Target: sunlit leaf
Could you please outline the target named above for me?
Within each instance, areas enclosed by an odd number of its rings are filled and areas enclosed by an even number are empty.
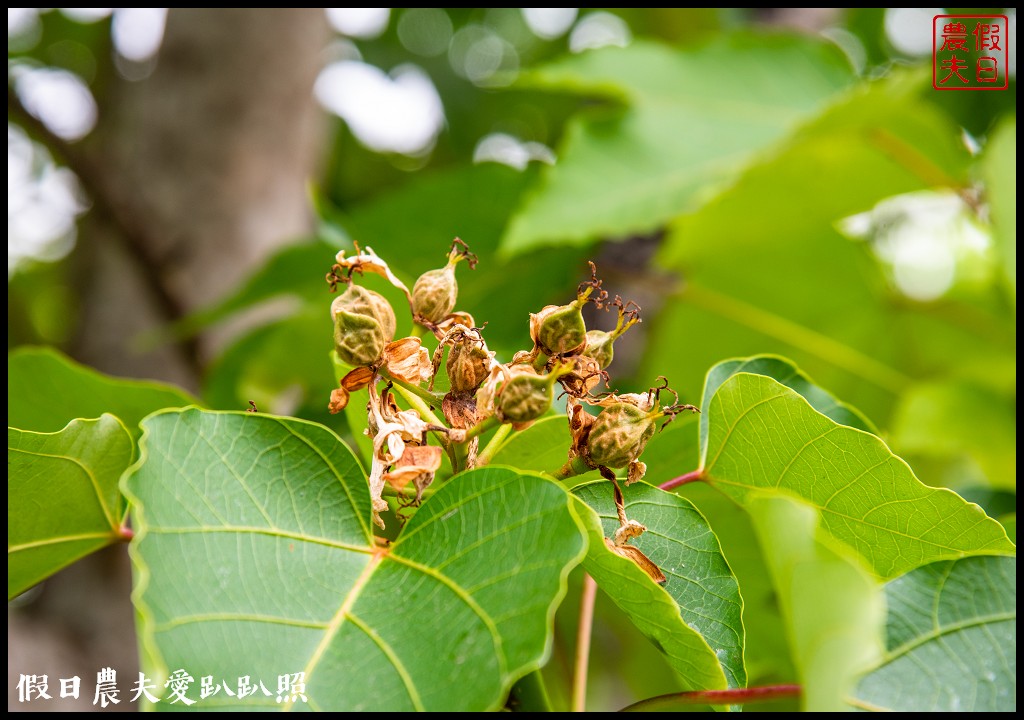
[[[8,428],[8,595],[9,599],[78,559],[124,538],[121,529],[124,513],[124,501],[118,488],[118,479],[133,460],[133,440],[123,424],[112,415],[106,414],[95,420],[75,420],[56,433],[43,433]]]
[[[225,677],[250,675],[273,684],[280,674],[305,672],[309,710],[497,709],[513,681],[541,664],[547,653],[552,613],[565,590],[565,575],[582,557],[585,543],[565,492],[554,482],[506,468],[484,468],[454,478],[428,499],[391,545],[378,544],[371,535],[369,494],[364,476],[351,452],[329,430],[315,424],[263,415],[191,411],[158,414],[144,421],[143,457],[125,483],[138,533],[131,549],[138,578],[136,596],[143,647],[159,677],[179,667],[212,668]],[[260,693],[250,698],[202,701],[196,709],[228,704],[236,708],[281,707]]]
[[[723,492],[744,504],[751,490],[775,490],[799,496],[821,512],[822,528],[862,554],[876,574],[890,578],[929,561],[982,553],[1012,553],[1014,549],[1000,525],[950,490],[930,488],[919,481],[907,465],[872,434],[838,424],[813,409],[803,397],[770,377],[739,373],[722,384],[703,410],[709,417],[707,442],[704,448],[704,476]]]
[[[877,434],[877,431],[863,415],[853,407],[839,401],[817,385],[789,360],[777,356],[762,355],[753,357],[729,360],[718,363],[708,371],[701,403],[706,406],[710,404],[711,399],[724,382],[737,373],[745,373],[768,376],[798,393],[816,410],[837,423]],[[700,420],[700,442],[706,446],[708,431],[709,414],[703,414]]]
[[[673,490],[694,505],[706,519],[721,546],[722,552],[742,589],[744,626],[746,637],[744,659],[750,684],[776,683],[794,678],[789,659],[789,651],[776,594],[773,588],[767,564],[747,513],[731,499],[706,482],[691,482]],[[698,416],[679,417],[664,430],[651,438],[641,458],[648,465],[645,480],[656,486],[697,468],[699,464]]]
[[[595,511],[600,518],[601,528],[591,527],[589,554],[583,564],[599,585],[641,631],[659,647],[682,678],[686,690],[746,686],[746,672],[743,662],[744,631],[741,616],[743,604],[737,583],[723,556],[718,541],[701,514],[687,500],[640,482],[624,489],[626,516],[646,526],[648,531],[631,542],[659,567],[668,580],[662,588],[634,563],[608,550],[601,537],[612,538],[619,525],[610,482],[598,481],[576,488],[573,493]]]
[[[524,430],[516,432],[502,445],[492,459],[492,463],[512,466],[520,469],[541,472],[555,472],[566,463],[571,442],[567,418],[563,415],[542,418]]]
[[[116,378],[104,375],[71,360],[53,348],[21,347],[8,354],[8,424],[13,427],[40,432],[57,432],[75,418],[95,418],[105,413],[115,414],[135,437],[139,434],[138,424],[145,415],[160,409],[198,404],[197,400],[178,388],[163,383]]]
[[[859,709],[918,712],[1016,712],[1016,558],[978,557],[930,564],[890,581],[884,589],[888,608],[886,653],[879,665],[862,679],[849,701]]]
[[[605,48],[558,61],[527,74],[521,83],[556,91],[608,97],[626,107],[603,107],[572,122],[558,151],[558,163],[543,171],[539,184],[518,211],[501,245],[510,254],[543,245],[570,243],[579,245],[595,239],[652,231],[682,212],[694,209],[734,177],[754,153],[785,136],[852,80],[845,58],[826,43],[796,37],[736,36],[687,52],[639,40],[627,48]]]
[[[853,555],[836,546],[820,528],[818,513],[807,504],[789,497],[754,494],[747,503],[779,596],[794,659],[801,682],[803,709],[814,712],[843,710],[845,694],[853,685],[856,675],[877,661],[883,651],[882,632],[885,611],[880,591],[871,576]]]

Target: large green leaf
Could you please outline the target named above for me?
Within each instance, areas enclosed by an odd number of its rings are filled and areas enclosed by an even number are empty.
[[[997,245],[1002,261],[1002,266],[1015,298],[1016,286],[1016,134],[1016,121],[1015,116],[1001,122],[987,145],[982,165],[982,172],[985,180]]]
[[[745,639],[744,660],[750,685],[772,684],[792,679],[794,675],[789,659],[789,651],[779,606],[765,559],[751,523],[749,514],[715,487],[703,482],[690,482],[674,490],[697,508],[707,520],[719,542],[723,553],[742,590]],[[641,459],[647,464],[646,481],[657,485],[694,470],[699,464],[698,415],[679,418],[649,441]]]
[[[634,42],[630,47],[601,49],[557,62],[528,74],[521,83],[561,91],[608,96],[627,105],[620,111],[603,108],[570,124],[558,153],[559,161],[543,172],[541,181],[514,218],[503,240],[503,249],[511,253],[545,244],[584,243],[597,238],[652,231],[682,212],[698,207],[715,189],[731,180],[756,151],[783,137],[852,79],[848,65],[834,46],[808,39],[781,36],[734,36],[693,51],[679,51],[648,42]]]
[[[960,128],[921,97],[931,90],[925,76],[895,72],[886,79],[855,88],[747,170],[737,182],[698,211],[677,219],[665,241],[658,265],[679,271],[684,280],[651,326],[652,348],[646,355],[646,375],[666,374],[680,387],[696,387],[705,370],[723,357],[772,352],[792,357],[820,383],[842,397],[856,398],[856,406],[883,426],[896,397],[917,378],[943,375],[971,365],[986,366],[998,357],[1014,357],[1012,332],[1005,313],[974,305],[963,297],[922,305],[901,300],[884,277],[868,243],[850,241],[836,230],[836,222],[894,195],[935,188],[957,190],[967,185],[970,158],[960,139]]]
[[[914,475],[912,470],[874,435],[839,424],[814,410],[803,397],[770,377],[738,373],[722,384],[703,410],[709,415],[707,443],[703,450],[705,478],[742,504],[754,490],[776,490],[800,496],[821,512],[823,528],[862,554],[877,574],[888,579],[930,561],[982,553],[1012,553],[1014,549],[999,524],[949,490],[926,487]]]
[[[567,418],[562,414],[541,419],[524,430],[516,432],[501,446],[492,459],[492,463],[507,465],[521,469],[539,472],[555,472],[566,463],[571,442]]]
[[[112,415],[106,414],[95,420],[74,420],[58,433],[41,433],[8,428],[8,593],[9,599],[78,559],[123,538],[124,501],[118,489],[118,479],[133,460],[133,441],[123,424]]]
[[[877,662],[883,651],[882,634],[885,612],[880,590],[870,575],[848,549],[837,546],[820,528],[818,513],[811,507],[790,497],[755,494],[747,503],[778,593],[788,630],[793,657],[801,680],[803,708],[809,711],[835,711],[845,709],[845,697],[860,672]]]
[[[782,357],[766,355],[728,360],[718,363],[708,371],[702,398],[703,405],[707,406],[721,385],[732,376],[740,372],[771,377],[804,397],[813,408],[838,423],[869,432],[877,432],[867,419],[855,408],[839,401],[817,385],[793,363]],[[700,443],[706,447],[708,431],[709,414],[703,414],[700,419]]]
[[[565,590],[566,574],[583,557],[584,540],[565,492],[553,482],[506,468],[483,468],[452,479],[428,499],[391,545],[376,543],[370,531],[370,501],[365,478],[352,453],[327,429],[311,423],[256,414],[192,411],[155,414],[144,422],[143,457],[124,483],[138,533],[131,549],[138,577],[134,596],[140,615],[140,638],[156,675],[184,667],[229,678],[247,675],[273,682],[279,674],[305,672],[310,710],[495,709],[501,705],[512,681],[540,665],[547,653],[552,612]],[[279,707],[272,698],[221,701],[233,707]],[[218,702],[208,699],[196,708],[213,708]]]
[[[744,632],[741,616],[743,604],[737,583],[706,520],[689,501],[640,482],[623,490],[627,517],[646,526],[648,531],[631,542],[661,569],[667,579],[664,589],[655,583],[636,564],[610,551],[601,538],[613,536],[618,524],[611,484],[604,480],[576,487],[574,494],[597,513],[601,527],[591,526],[590,547],[584,566],[598,584],[630,618],[634,624],[660,648],[680,676],[686,689],[709,689],[746,686],[746,672],[743,662]]]
[[[881,663],[862,679],[849,702],[866,710],[965,712],[1016,711],[1016,558],[977,557],[926,565],[889,582],[884,589],[888,606],[887,651]]]
[[[13,427],[41,432],[56,432],[74,418],[94,418],[108,412],[120,418],[134,437],[138,435],[138,422],[148,414],[159,409],[197,404],[196,400],[187,393],[175,387],[161,383],[113,378],[76,363],[54,349],[38,347],[22,347],[8,354],[8,424]]]

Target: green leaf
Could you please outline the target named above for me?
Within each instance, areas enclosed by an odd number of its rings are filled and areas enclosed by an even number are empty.
[[[121,530],[124,513],[124,502],[118,489],[119,476],[133,461],[133,441],[123,424],[112,415],[105,414],[94,420],[74,420],[58,433],[43,433],[8,428],[8,595],[10,599],[78,559],[108,545],[124,539]]]
[[[852,554],[837,546],[820,527],[818,513],[807,504],[784,496],[770,496],[758,493],[748,500],[747,505],[773,577],[788,628],[790,645],[803,688],[803,709],[810,711],[835,711],[845,709],[844,700],[858,673],[876,662],[883,652],[882,634],[885,612],[880,591],[871,577]]]
[[[743,604],[736,581],[706,520],[687,500],[640,482],[623,490],[627,517],[646,526],[649,530],[632,542],[668,577],[664,588],[656,584],[634,563],[608,550],[602,538],[613,536],[618,524],[611,484],[604,480],[577,487],[573,493],[597,514],[601,526],[590,526],[590,547],[584,565],[600,586],[636,625],[665,654],[671,666],[681,675],[685,690],[746,686],[746,672],[743,662],[744,631],[741,617]]]
[[[75,418],[94,418],[108,412],[120,418],[133,436],[138,437],[138,422],[154,410],[198,404],[197,400],[178,388],[158,382],[121,379],[106,376],[73,361],[52,348],[24,347],[9,353],[8,370],[8,426],[40,432],[57,432]]]
[[[803,396],[814,409],[840,424],[877,434],[877,430],[871,424],[858,410],[838,400],[817,385],[793,363],[782,357],[766,355],[722,361],[708,371],[701,404],[708,406],[712,398],[722,384],[731,377],[740,372],[770,377]],[[709,415],[705,414],[700,417],[700,443],[706,447],[708,432]]]
[[[554,482],[506,468],[482,468],[454,478],[432,495],[388,547],[377,544],[371,533],[369,496],[364,475],[351,452],[327,429],[312,423],[257,414],[190,411],[155,414],[144,422],[143,457],[124,482],[138,532],[131,549],[138,577],[135,592],[144,652],[159,675],[180,667],[230,677],[250,675],[272,684],[279,674],[305,672],[309,710],[479,710],[500,708],[513,681],[541,665],[548,652],[552,615],[565,590],[567,573],[583,557],[584,541],[567,494]],[[231,707],[281,707],[259,694],[247,700],[230,699]],[[215,707],[210,699],[196,709]]]
[[[492,459],[492,464],[507,465],[523,470],[542,472],[556,471],[566,463],[571,440],[565,414],[542,418],[524,430],[516,432],[501,446]]]
[[[540,181],[512,221],[501,246],[508,255],[541,245],[568,243],[579,245],[598,238],[650,232],[681,212],[694,209],[735,176],[754,153],[781,138],[851,80],[848,65],[834,46],[804,38],[778,36],[734,36],[692,51],[679,51],[649,42],[635,41],[630,47],[601,49],[550,64],[527,75],[521,83],[566,92],[605,96],[626,103],[624,110],[602,108],[570,123],[558,153],[558,163],[544,170]]]
[[[918,712],[1016,712],[1016,558],[996,557],[977,557],[929,564],[889,582],[884,589],[888,607],[887,650],[881,663],[862,679],[849,702],[861,709]]]
[[[947,459],[966,454],[979,466],[992,486],[998,488],[1014,489],[1016,485],[1016,422],[1015,399],[1008,399],[986,388],[962,382],[918,384],[902,398],[894,417],[891,442],[902,452],[922,454]]]
[[[982,174],[985,180],[997,245],[1002,261],[1003,270],[1008,280],[1014,299],[1016,292],[1016,158],[1016,116],[1004,120],[999,124],[988,143],[982,163]]]
[[[653,342],[646,358],[645,375],[666,374],[676,387],[697,387],[706,369],[725,356],[746,356],[769,351],[791,357],[819,383],[842,397],[856,398],[857,407],[883,426],[897,396],[917,378],[941,375],[1000,357],[1014,357],[1013,335],[1007,314],[958,299],[929,304],[909,303],[895,296],[867,242],[854,242],[838,233],[835,223],[894,195],[936,188],[958,190],[967,185],[970,157],[960,139],[960,128],[922,97],[932,92],[926,76],[916,73],[894,73],[888,78],[856,87],[747,170],[735,184],[694,213],[677,219],[667,236],[656,266],[676,270],[685,280],[650,326]]]
[[[871,434],[839,424],[814,410],[803,397],[770,377],[738,373],[722,384],[703,410],[710,417],[707,442],[703,452],[705,477],[726,494],[744,504],[752,490],[773,490],[791,493],[807,501],[822,513],[821,527],[862,554],[876,574],[888,579],[919,565],[941,559],[981,553],[1011,553],[1015,550],[1000,525],[950,490],[929,488],[920,482],[903,460],[892,454],[882,441]]]
[[[719,542],[723,554],[742,589],[745,636],[744,660],[750,685],[771,684],[792,679],[794,674],[788,659],[789,651],[777,600],[760,546],[754,533],[749,515],[732,500],[707,483],[691,482],[671,491],[679,494],[694,505],[706,519]],[[695,469],[699,466],[698,430],[699,416],[689,416],[679,418],[650,440],[641,458],[648,465],[645,480],[653,484],[659,484]]]

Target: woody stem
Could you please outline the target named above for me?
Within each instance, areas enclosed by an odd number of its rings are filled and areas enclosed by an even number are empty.
[[[613,475],[608,478],[612,483],[614,488],[614,499],[617,513],[620,524],[620,527],[625,527],[628,525],[628,521],[625,511],[623,494],[616,478]]]
[[[431,405],[437,404],[441,401],[443,396],[429,391],[416,384],[410,383],[388,372],[387,367],[381,367],[378,371],[378,373],[396,386],[407,391],[417,396],[426,402]]]
[[[597,588],[596,582],[589,574],[585,574],[581,598],[576,650],[575,666],[572,690],[572,712],[585,712],[586,693],[590,649],[593,621],[593,617]]]

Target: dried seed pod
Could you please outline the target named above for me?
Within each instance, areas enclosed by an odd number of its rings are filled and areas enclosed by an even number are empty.
[[[553,398],[553,387],[548,377],[537,374],[529,368],[524,367],[512,375],[504,384],[496,401],[496,415],[501,422],[522,423],[538,419],[550,408]]]
[[[434,325],[440,322],[453,312],[457,300],[458,286],[455,275],[455,266],[463,260],[467,260],[472,269],[476,264],[476,256],[469,251],[467,245],[456,237],[448,254],[448,261],[445,267],[425,272],[417,279],[411,295],[410,304],[415,319],[419,322]]]
[[[629,402],[617,402],[608,406],[599,414],[591,427],[587,441],[587,451],[591,462],[595,465],[616,468],[625,467],[638,458],[649,440],[655,432],[657,419],[662,416],[660,411],[646,411]]]
[[[432,323],[437,323],[453,311],[457,298],[458,288],[453,264],[449,264],[443,268],[432,270],[424,273],[417,279],[412,292],[412,310],[415,316]]]
[[[613,359],[613,342],[615,338],[611,333],[600,330],[591,330],[586,333],[587,343],[583,354],[597,361],[600,368],[605,369],[610,366]]]
[[[454,343],[450,349],[446,364],[446,370],[452,392],[471,392],[477,389],[490,374],[492,358],[482,341],[478,342],[467,339]]]
[[[587,332],[581,309],[586,302],[585,298],[563,306],[547,306],[538,313],[530,315],[531,338],[541,351],[550,356],[574,355],[583,351],[587,345]]]
[[[351,284],[346,291],[332,302],[331,313],[334,324],[334,334],[335,348],[342,362],[355,366],[367,366],[376,363],[381,357],[385,347],[394,337],[396,322],[393,310],[387,300],[374,291]]]

